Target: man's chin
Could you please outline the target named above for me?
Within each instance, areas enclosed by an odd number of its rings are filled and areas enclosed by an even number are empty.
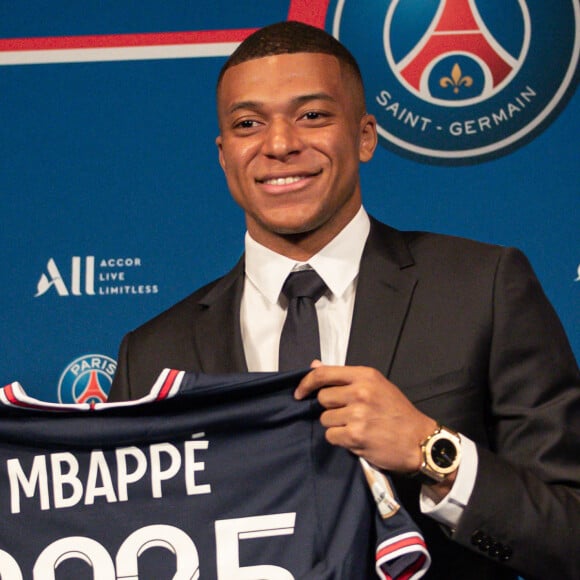
[[[287,237],[301,237],[317,230],[321,225],[318,221],[310,220],[297,220],[293,222],[286,221],[283,223],[270,223],[268,227],[269,231],[277,235]]]

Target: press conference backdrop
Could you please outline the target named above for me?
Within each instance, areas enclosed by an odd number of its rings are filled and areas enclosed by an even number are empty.
[[[244,217],[229,196],[216,156],[215,79],[227,56],[250,31],[269,23],[294,18],[322,27],[342,40],[359,59],[368,90],[368,110],[377,116],[381,141],[373,161],[362,169],[364,204],[370,213],[396,227],[437,231],[524,249],[563,322],[576,353],[580,352],[579,314],[580,272],[578,165],[579,97],[573,93],[578,78],[579,9],[577,0],[272,0],[219,0],[188,2],[181,0],[70,1],[2,0],[0,7],[0,236],[2,252],[0,384],[19,380],[33,397],[64,402],[104,399],[109,388],[121,336],[228,269],[243,249]]]

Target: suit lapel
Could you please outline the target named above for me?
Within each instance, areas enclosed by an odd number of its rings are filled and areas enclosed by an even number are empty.
[[[236,373],[247,372],[247,368],[241,335],[240,318],[240,306],[244,281],[244,260],[243,256],[233,269],[213,285],[206,295],[201,298],[198,303],[199,309],[198,316],[193,328],[195,349],[199,354],[202,373]]]
[[[400,233],[393,229],[372,219],[370,232],[361,261],[356,297],[346,362],[350,365],[362,365],[374,367],[388,376],[417,281],[412,273],[413,259]]]
[[[414,263],[406,244],[399,232],[371,218],[371,229],[361,261],[356,299],[346,360],[346,364],[371,366],[380,370],[388,376],[417,281],[412,272]],[[240,306],[244,281],[244,257],[228,274],[215,283],[198,302],[199,311],[193,327],[195,350],[199,353],[201,370],[206,373],[247,372],[240,325]]]

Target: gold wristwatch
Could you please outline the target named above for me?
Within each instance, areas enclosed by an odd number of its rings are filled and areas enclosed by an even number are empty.
[[[441,482],[448,475],[453,472],[458,468],[461,458],[461,439],[458,433],[444,426],[438,425],[434,432],[427,437],[420,445],[422,456],[422,464],[416,475],[423,483],[431,484]]]

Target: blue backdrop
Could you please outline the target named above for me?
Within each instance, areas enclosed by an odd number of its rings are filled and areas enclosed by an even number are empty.
[[[573,94],[578,74],[578,3],[574,0],[494,0],[457,22],[445,15],[469,6],[464,0],[332,1],[270,1],[224,0],[208,2],[129,0],[110,3],[88,0],[81,3],[4,0],[0,7],[0,238],[2,253],[0,383],[20,381],[32,396],[65,402],[107,394],[121,336],[229,268],[241,254],[245,229],[242,213],[230,198],[217,160],[214,91],[217,74],[226,57],[251,29],[290,17],[324,27],[344,41],[359,59],[368,90],[369,110],[377,116],[383,137],[373,161],[363,167],[363,197],[369,213],[401,229],[427,229],[522,248],[530,259],[565,326],[576,353],[580,353],[579,313],[580,273],[578,169],[579,97]],[[432,38],[446,36],[453,45],[464,22],[473,29],[473,46],[437,49]],[[414,86],[405,75],[404,63],[425,57],[424,71],[434,83]]]

